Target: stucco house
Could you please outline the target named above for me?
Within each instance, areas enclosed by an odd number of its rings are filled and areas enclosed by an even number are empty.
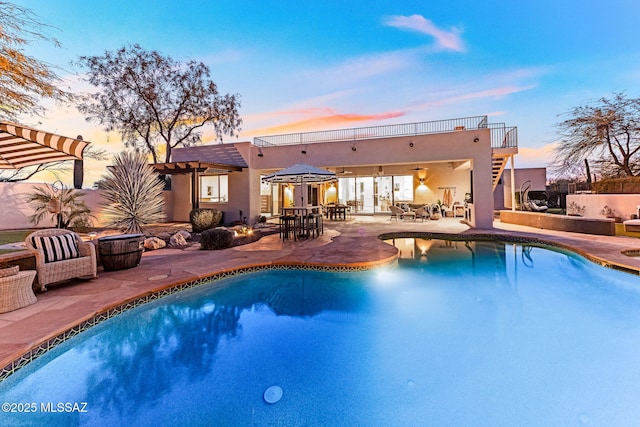
[[[492,228],[494,206],[493,192],[509,159],[513,171],[513,156],[518,153],[517,130],[502,123],[490,124],[486,116],[473,117],[436,121],[257,137],[251,141],[173,149],[172,162],[154,165],[159,172],[172,175],[172,193],[167,205],[167,220],[188,221],[190,209],[198,207],[213,207],[224,212],[224,222],[243,221],[253,225],[260,215],[278,215],[282,207],[303,202],[312,205],[335,203],[346,204],[359,214],[389,214],[389,206],[400,203],[414,205],[435,203],[449,193],[452,203],[466,204],[466,219],[473,228]],[[264,176],[297,163],[305,163],[336,172],[336,182],[313,185],[269,184],[261,181]]]

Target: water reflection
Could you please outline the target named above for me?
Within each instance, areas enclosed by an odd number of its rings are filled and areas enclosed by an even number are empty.
[[[174,388],[176,374],[192,380],[206,375],[215,359],[216,350],[223,339],[233,339],[240,331],[239,321],[242,308],[234,305],[212,305],[206,301],[200,302],[176,303],[128,316],[125,322],[119,322],[115,329],[107,330],[91,342],[90,354],[97,366],[87,376],[88,402],[108,413],[124,415],[138,411],[141,401],[152,406],[162,395]]]
[[[222,343],[232,341],[242,335],[241,314],[246,310],[268,310],[279,316],[310,317],[328,310],[347,311],[356,310],[364,298],[364,290],[360,287],[347,286],[334,275],[297,271],[259,274],[254,281],[248,276],[230,280],[226,287],[204,296],[201,290],[171,296],[176,300],[169,304],[152,307],[142,307],[113,320],[107,328],[74,350],[89,353],[95,367],[87,375],[86,385],[88,392],[87,399],[94,408],[101,408],[104,416],[117,414],[122,418],[153,407],[176,387],[176,378],[194,381],[208,377],[216,362],[217,352]]]

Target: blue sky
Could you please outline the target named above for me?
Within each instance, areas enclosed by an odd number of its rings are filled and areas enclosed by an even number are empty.
[[[32,46],[27,52],[62,68],[61,73],[74,90],[87,89],[77,82],[79,70],[69,64],[81,55],[98,55],[134,42],[179,60],[194,59],[208,64],[221,93],[240,93],[242,102],[241,112],[244,122],[240,141],[257,135],[435,120],[488,114],[491,121],[518,127],[520,155],[516,157],[516,168],[545,166],[557,137],[554,126],[571,107],[620,91],[637,98],[640,79],[640,50],[636,33],[640,3],[629,0],[600,2],[556,1],[517,2],[507,1],[462,2],[346,0],[300,1],[239,0],[229,1],[141,1],[13,0],[33,10],[41,20],[56,27],[50,33],[62,43],[60,50],[47,45]],[[87,124],[75,110],[54,107],[44,119],[33,118],[33,125],[71,137],[79,133],[94,143],[118,152],[121,148],[116,135],[108,136],[93,124]]]

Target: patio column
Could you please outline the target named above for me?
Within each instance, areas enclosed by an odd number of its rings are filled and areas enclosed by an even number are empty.
[[[195,167],[191,175],[192,179],[191,186],[192,190],[191,199],[192,209],[199,209],[199,170]]]
[[[516,211],[515,187],[515,170],[514,161],[514,157],[513,153],[510,157],[510,164],[511,172],[510,170],[511,180],[511,187],[512,207],[511,211]]]

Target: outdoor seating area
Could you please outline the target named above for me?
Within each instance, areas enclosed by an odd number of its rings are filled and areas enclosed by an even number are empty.
[[[402,207],[398,206],[389,206],[390,214],[389,220],[406,220],[415,221],[420,218],[423,223],[425,219],[434,220],[438,220],[445,216],[453,217],[458,216],[453,209],[448,211],[442,206],[436,203],[431,204],[421,205],[414,209],[413,207],[406,204]],[[448,216],[444,213],[451,212]]]

